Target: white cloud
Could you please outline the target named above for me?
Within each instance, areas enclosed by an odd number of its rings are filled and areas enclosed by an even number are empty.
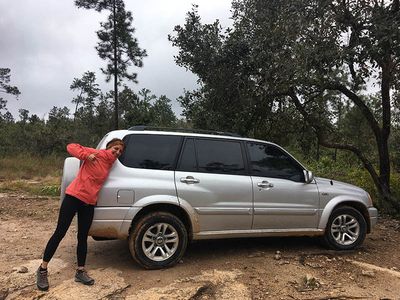
[[[99,59],[94,48],[97,43],[97,37],[95,33],[99,28],[99,22],[105,20],[108,15],[76,8],[73,0],[0,0],[0,35],[1,39],[0,50],[0,67],[11,67],[11,83],[18,86],[22,93],[19,102],[9,97],[8,109],[17,117],[19,108],[25,108],[41,117],[54,106],[66,106],[72,109],[71,100],[74,94],[68,89],[74,77],[80,77],[86,70],[95,71],[102,90],[111,89],[113,85],[104,83],[105,78],[98,69],[105,66],[105,62]],[[126,8],[132,12],[134,19],[135,35],[138,39],[140,47],[146,49],[148,53],[142,69],[137,69],[139,84],[131,86],[136,90],[147,88],[157,95],[164,94],[173,101],[173,108],[177,114],[182,111],[174,100],[183,93],[183,89],[192,89],[196,87],[196,76],[175,65],[173,57],[177,52],[166,37],[172,33],[175,25],[183,24],[187,13],[191,9],[193,1],[179,0],[155,0],[139,1],[125,0]],[[199,12],[204,22],[212,22],[218,18],[224,26],[230,26],[230,0],[198,0]]]

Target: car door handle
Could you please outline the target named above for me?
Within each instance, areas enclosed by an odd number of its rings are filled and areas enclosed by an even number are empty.
[[[271,183],[267,181],[263,181],[258,183],[257,182],[257,186],[261,188],[270,188],[274,187],[273,183]]]
[[[200,180],[195,178],[191,176],[186,176],[188,177],[184,177],[180,178],[180,181],[184,183],[191,184],[200,183]]]

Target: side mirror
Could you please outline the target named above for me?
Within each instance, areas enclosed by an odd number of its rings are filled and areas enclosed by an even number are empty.
[[[305,183],[309,184],[310,183],[314,180],[314,176],[312,172],[308,170],[304,170]]]

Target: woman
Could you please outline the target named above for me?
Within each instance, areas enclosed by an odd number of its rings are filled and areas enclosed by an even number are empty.
[[[75,281],[88,285],[94,285],[94,280],[86,272],[84,267],[86,259],[87,249],[87,240],[89,229],[93,220],[94,208],[96,204],[99,191],[107,178],[110,170],[114,162],[121,154],[124,149],[124,142],[119,139],[113,139],[107,143],[105,150],[98,150],[91,148],[84,147],[78,144],[69,144],[66,149],[71,155],[83,161],[83,163],[76,177],[67,188],[65,197],[60,208],[57,226],[45,249],[42,262],[37,271],[37,285],[38,289],[44,291],[48,290],[49,286],[47,275],[47,266],[54,254],[59,244],[65,235],[76,213],[78,217],[77,269],[75,276]]]

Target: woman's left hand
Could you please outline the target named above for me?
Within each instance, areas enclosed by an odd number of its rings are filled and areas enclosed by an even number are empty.
[[[96,160],[96,157],[97,153],[93,153],[88,156],[88,160],[92,161],[92,162]]]

